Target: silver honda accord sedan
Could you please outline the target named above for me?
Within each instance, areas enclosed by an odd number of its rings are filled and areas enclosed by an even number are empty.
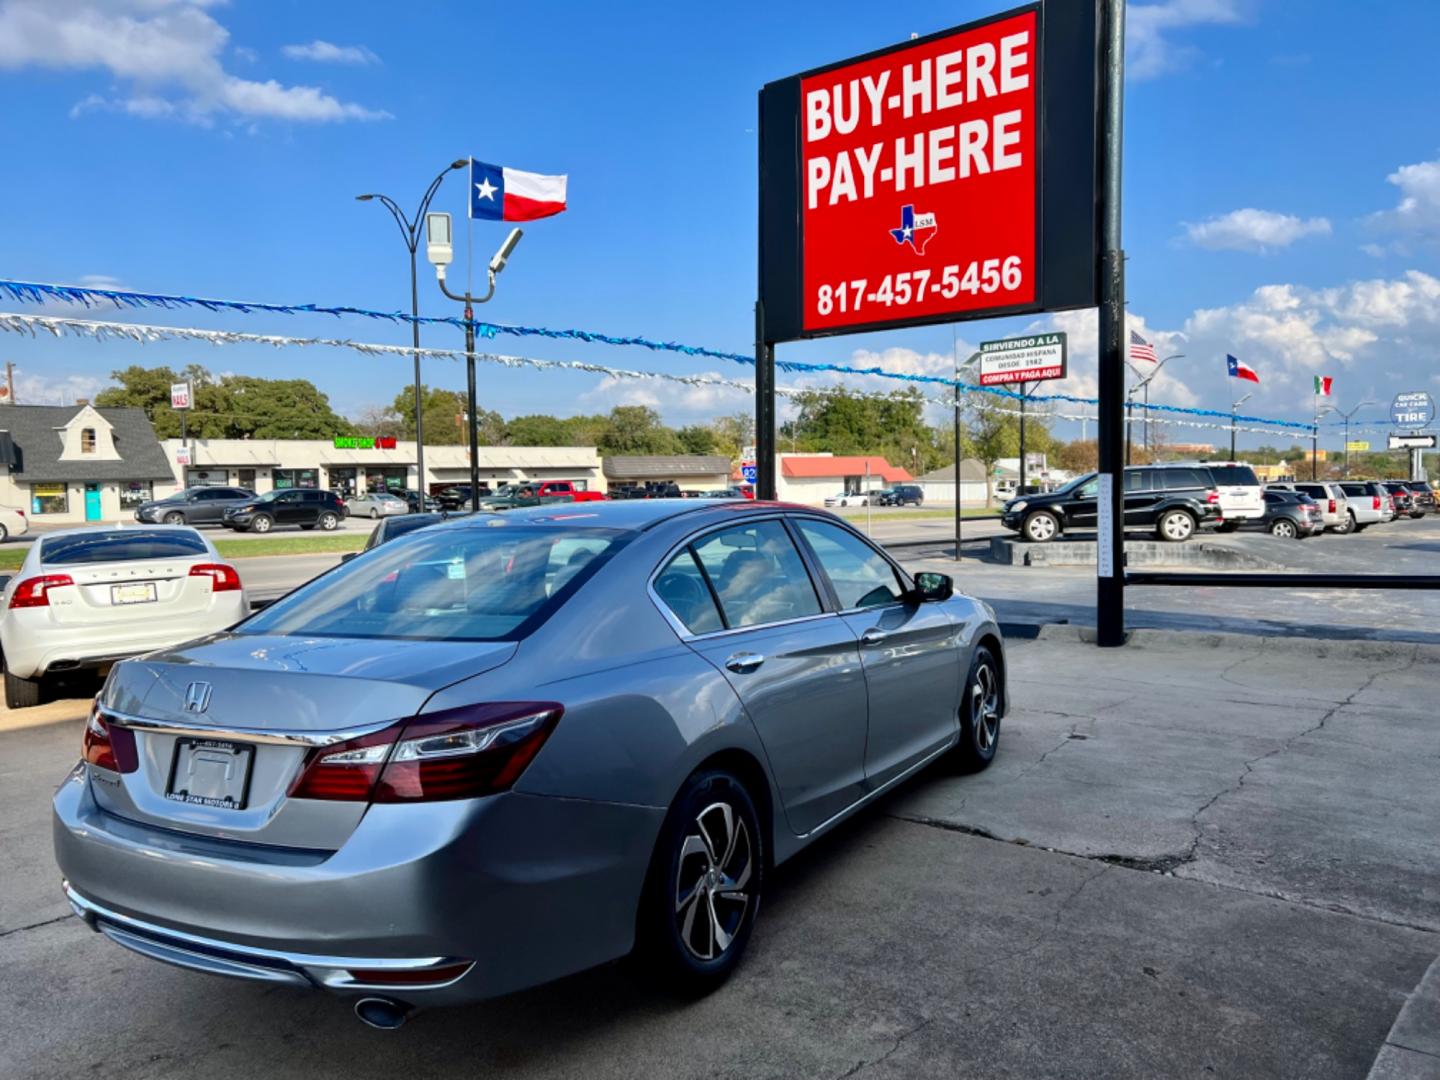
[[[672,985],[694,994],[720,984],[746,949],[772,869],[883,792],[944,754],[975,770],[993,759],[1006,703],[1004,646],[992,611],[935,573],[908,574],[848,524],[825,512],[777,502],[661,500],[566,504],[465,517],[417,531],[348,561],[225,632],[115,665],[87,720],[81,760],[54,797],[54,841],[67,897],[81,919],[119,944],[160,961],[215,974],[322,988],[355,999],[362,1020],[396,1027],[415,1006],[467,1002],[518,990],[634,953]]]

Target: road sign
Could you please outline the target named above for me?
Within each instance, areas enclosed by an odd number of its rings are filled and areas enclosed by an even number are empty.
[[[985,342],[980,343],[979,382],[985,386],[1011,384],[1064,378],[1067,370],[1067,339],[1065,333],[1051,333],[1024,337]]]
[[[743,481],[751,486],[757,484],[758,472],[757,464],[753,461],[741,462],[740,470]]]
[[[1436,413],[1435,401],[1428,392],[1416,391],[1398,394],[1394,399],[1391,406],[1391,418],[1394,426],[1414,429],[1426,427],[1435,419]]]
[[[1363,452],[1371,450],[1371,444],[1367,441],[1350,441],[1345,444],[1345,449],[1349,452]]]
[[[1028,312],[1095,306],[1098,300],[1096,45],[1095,6],[1091,2],[1025,7],[768,84],[760,96],[761,216],[760,294],[766,342]]]
[[[172,409],[179,410],[190,409],[192,405],[191,385],[187,382],[183,383],[172,384],[170,388]]]
[[[1437,437],[1432,434],[1390,434],[1388,438],[1388,449],[1434,449],[1437,444]]]

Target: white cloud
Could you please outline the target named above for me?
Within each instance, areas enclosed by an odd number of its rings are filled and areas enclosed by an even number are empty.
[[[16,401],[21,404],[42,405],[74,404],[77,398],[93,399],[95,395],[109,384],[109,380],[90,375],[70,374],[61,376],[33,374],[17,368],[15,380]]]
[[[1243,22],[1240,0],[1165,0],[1159,3],[1129,5],[1126,20],[1126,75],[1133,80],[1143,80],[1169,73],[1188,64],[1198,54],[1196,49],[1175,43],[1172,36],[1175,31],[1201,25],[1233,25]]]
[[[1331,234],[1331,225],[1328,219],[1321,217],[1302,219],[1297,216],[1244,207],[1196,224],[1185,224],[1189,239],[1198,246],[1214,250],[1231,250],[1267,253],[1287,246],[1304,237]]]
[[[1429,238],[1440,236],[1440,159],[1403,166],[1386,178],[1388,182],[1401,190],[1401,200],[1394,209],[1373,215],[1371,221],[1385,228]]]
[[[667,421],[681,425],[697,422],[745,410],[753,404],[753,395],[747,391],[710,385],[693,386],[663,379],[640,380],[605,376],[592,388],[581,393],[580,398],[590,408],[605,410],[618,405],[642,405],[656,409]],[[696,373],[705,377],[744,380],[746,375],[733,371]]]
[[[111,96],[89,94],[71,110],[74,117],[97,109],[146,118],[174,117],[206,125],[225,115],[248,120],[274,118],[303,122],[385,119],[390,114],[339,100],[315,87],[247,80],[226,72],[220,58],[228,46],[229,32],[205,10],[211,0],[0,0],[0,70],[45,69],[106,72],[120,83],[121,91]]]
[[[283,46],[282,52],[288,59],[305,60],[322,63],[334,63],[352,65],[366,65],[377,64],[381,61],[373,51],[362,45],[338,45],[322,40],[316,40],[307,44],[293,44]]]

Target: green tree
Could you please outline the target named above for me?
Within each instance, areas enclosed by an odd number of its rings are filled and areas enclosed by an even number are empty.
[[[798,410],[796,417],[781,427],[781,444],[798,450],[827,451],[838,455],[879,454],[894,463],[921,474],[944,463],[950,456],[945,451],[949,438],[924,422],[924,399],[917,389],[903,389],[884,396],[858,395],[845,391],[805,393],[792,399]]]
[[[691,425],[677,430],[676,435],[685,454],[712,455],[721,452],[719,439],[713,427],[702,425]]]
[[[716,452],[725,454],[734,460],[738,460],[745,448],[753,446],[755,441],[755,427],[754,418],[751,413],[739,413],[717,418],[710,424],[716,435]]]
[[[508,445],[533,447],[534,446],[560,446],[569,444],[570,432],[565,421],[549,415],[538,414],[513,417],[506,425],[506,441]]]
[[[111,373],[118,385],[96,394],[95,405],[102,407],[130,406],[145,409],[160,439],[178,437],[180,430],[180,415],[170,408],[170,385],[189,380],[193,391],[193,406],[186,418],[187,434],[204,438],[327,438],[352,432],[351,423],[334,412],[327,397],[307,380],[276,380],[236,375],[214,376],[206,369],[193,363],[178,373],[170,367],[145,368],[135,365]]]
[[[597,444],[600,453],[610,455],[648,455],[681,453],[682,447],[676,433],[662,423],[657,411],[647,406],[623,405],[612,408],[607,418],[608,423]]]
[[[425,444],[430,445],[468,445],[468,435],[465,424],[467,409],[466,394],[461,391],[422,386],[421,397]],[[505,440],[505,422],[497,411],[480,409],[478,413],[478,440],[480,445],[501,445]],[[396,396],[391,408],[404,422],[404,438],[415,439],[414,406],[413,389],[406,387]]]

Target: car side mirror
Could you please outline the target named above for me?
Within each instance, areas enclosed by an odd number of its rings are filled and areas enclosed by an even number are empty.
[[[913,595],[918,602],[930,602],[947,600],[953,596],[954,590],[953,579],[948,575],[936,572],[920,572],[915,575]]]
[[[361,552],[348,552],[341,555],[341,563],[347,562],[357,557]]]

